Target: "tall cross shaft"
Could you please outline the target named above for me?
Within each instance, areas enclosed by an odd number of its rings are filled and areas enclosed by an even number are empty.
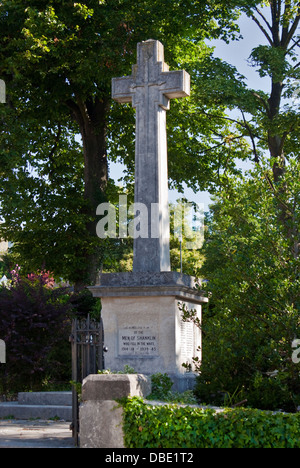
[[[112,79],[112,96],[118,103],[126,103],[131,102],[136,111],[135,177],[135,209],[147,207],[148,217],[148,229],[141,230],[141,237],[135,236],[134,243],[133,272],[153,272],[170,271],[170,254],[169,243],[170,229],[169,222],[168,189],[167,139],[166,124],[166,112],[170,106],[170,99],[190,96],[190,75],[184,71],[169,71],[169,67],[164,61],[164,47],[159,41],[149,40],[137,44],[137,64],[133,66],[131,76]]]

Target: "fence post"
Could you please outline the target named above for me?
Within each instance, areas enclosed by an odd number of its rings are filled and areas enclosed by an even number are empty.
[[[82,398],[83,402],[80,407],[79,413],[80,421],[80,448],[124,448],[123,419],[123,409],[115,400],[130,396],[147,397],[151,392],[151,378],[141,374],[98,374],[96,375],[90,375],[84,379],[82,389]]]
[[[89,314],[86,319],[79,320],[75,318],[72,322],[72,329],[70,338],[72,349],[72,380],[73,384],[72,389],[72,426],[71,424],[73,438],[76,446],[78,446],[79,420],[79,398],[77,384],[80,384],[89,374],[96,374],[98,370],[102,370],[104,367],[104,332],[102,318],[99,322],[90,318]]]

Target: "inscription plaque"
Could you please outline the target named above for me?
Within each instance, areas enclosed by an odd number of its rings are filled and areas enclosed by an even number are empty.
[[[192,322],[183,322],[182,320],[181,325],[181,348],[182,358],[186,361],[190,361],[194,355],[194,326]]]
[[[156,332],[153,328],[149,327],[129,327],[125,328],[119,329],[119,356],[134,356],[138,357],[143,356],[158,356],[158,349],[157,336]]]

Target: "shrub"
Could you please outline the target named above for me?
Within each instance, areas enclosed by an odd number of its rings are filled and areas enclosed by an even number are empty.
[[[197,408],[188,406],[184,407],[173,405],[163,405],[153,406],[148,404],[141,399],[136,397],[123,400],[125,445],[128,448],[300,448],[300,414],[275,413],[247,408],[226,409],[222,412],[218,412],[212,409]]]
[[[180,403],[192,404],[197,403],[196,397],[191,389],[181,393],[172,390],[173,383],[170,377],[165,373],[156,373],[151,376],[151,384],[152,390],[151,394],[147,398],[150,400],[157,400],[169,402]]]
[[[199,276],[208,280],[204,286],[210,297],[209,303],[203,307],[202,331],[203,335],[202,360],[198,378],[197,395],[201,400],[216,404],[223,404],[225,395],[239,393],[240,401],[246,399],[251,407],[272,410],[282,409],[288,412],[294,412],[300,404],[300,386],[299,365],[292,361],[292,341],[300,336],[300,278],[299,274],[300,256],[295,249],[299,242],[300,211],[299,196],[299,162],[291,160],[283,176],[270,191],[268,178],[269,166],[263,164],[247,174],[245,178],[227,180],[225,188],[219,192],[211,209],[206,231],[207,238],[202,250],[205,260]],[[289,208],[289,216],[283,216],[282,206]]]
[[[98,298],[94,298],[91,292],[87,289],[84,289],[77,293],[73,293],[70,298],[70,303],[72,306],[72,314],[80,319],[87,317],[88,314],[90,314],[90,317],[94,319],[99,320],[101,311],[101,300]]]
[[[0,288],[0,337],[6,342],[7,352],[7,363],[0,368],[2,392],[41,389],[42,381],[48,379],[50,374],[53,378],[63,379],[70,373],[71,364],[68,338],[70,330],[70,321],[68,317],[70,307],[65,289],[48,289],[42,279],[35,278],[36,281],[20,279],[10,289]]]

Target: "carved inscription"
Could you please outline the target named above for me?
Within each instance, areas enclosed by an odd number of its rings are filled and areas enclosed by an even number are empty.
[[[158,351],[157,336],[153,328],[147,327],[127,327],[119,330],[119,356],[125,356],[127,355],[139,357],[144,356],[158,356]]]
[[[182,320],[181,325],[181,351],[182,359],[184,359],[184,361],[191,361],[191,360],[194,355],[194,327],[192,322],[183,322]]]

